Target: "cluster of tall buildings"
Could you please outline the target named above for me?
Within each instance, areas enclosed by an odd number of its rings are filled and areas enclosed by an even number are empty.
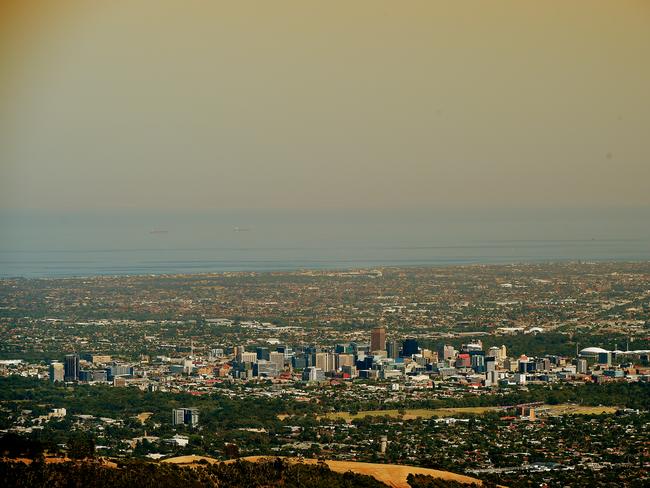
[[[318,381],[327,377],[338,376],[343,378],[364,377],[376,377],[378,370],[383,375],[392,376],[391,369],[403,370],[405,364],[416,361],[422,365],[437,361],[439,356],[439,352],[421,349],[417,339],[409,338],[402,341],[388,340],[386,328],[382,326],[372,328],[370,342],[366,344],[353,343],[339,344],[332,348],[322,348],[318,346],[309,346],[296,350],[280,344],[274,352],[266,347],[259,347],[254,351],[246,351],[243,346],[234,347],[233,367],[230,374],[238,378],[267,377],[275,377],[289,369],[302,371],[302,378],[306,381]],[[440,357],[455,358],[457,351],[451,346],[445,345],[440,352]]]
[[[74,353],[66,355],[63,362],[54,361],[50,365],[49,375],[52,382],[69,382],[80,381],[85,382],[110,381],[118,377],[129,376],[133,374],[133,366],[113,362],[102,367],[96,367],[100,364],[111,362],[110,356],[91,356],[90,361],[94,367],[91,369],[81,369],[81,359],[79,354]]]

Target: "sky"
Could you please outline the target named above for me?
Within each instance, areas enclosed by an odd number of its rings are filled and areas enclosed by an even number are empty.
[[[650,208],[650,4],[647,0],[343,1],[312,2],[283,0],[251,2],[142,0],[95,2],[71,0],[4,0],[0,2],[0,210],[74,211],[89,210],[225,211],[229,209],[352,210],[471,208],[561,209]]]

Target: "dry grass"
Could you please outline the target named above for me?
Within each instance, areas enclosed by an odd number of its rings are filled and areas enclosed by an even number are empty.
[[[137,415],[137,419],[144,425],[147,420],[152,416],[153,416],[153,412],[143,412]]]
[[[473,483],[482,484],[480,480],[471,477],[449,472],[403,465],[387,464],[379,464],[360,462],[340,461],[329,460],[325,462],[331,470],[340,473],[344,473],[350,471],[358,474],[369,475],[393,488],[411,488],[406,480],[409,473],[427,475],[446,480],[452,480],[469,484]],[[315,464],[319,461],[315,459],[284,458],[290,462],[303,462],[306,464]],[[242,459],[254,462],[266,459],[276,459],[260,456],[255,456]]]
[[[475,483],[481,485],[481,481],[471,477],[449,472],[403,465],[387,464],[379,464],[359,462],[328,460],[324,461],[331,470],[340,473],[350,472],[371,476],[393,488],[411,488],[406,480],[409,473],[427,475],[446,480],[452,480],[468,484]],[[201,456],[180,456],[162,461],[186,466],[197,466],[199,461],[203,459],[211,464],[220,462],[212,458]],[[291,463],[317,464],[320,460],[314,459],[292,458],[282,458]],[[258,456],[243,457],[241,460],[251,462],[257,462],[276,459],[278,457]],[[237,461],[233,459],[223,462],[230,463]]]
[[[501,407],[494,406],[492,407],[470,407],[427,409],[406,409],[402,418],[405,420],[412,420],[419,417],[427,419],[435,417],[451,417],[459,415],[480,415],[492,411],[502,412],[505,410]],[[576,405],[572,404],[561,404],[559,405],[543,405],[535,408],[537,415],[549,415],[553,416],[570,415],[586,415],[607,414],[616,413],[617,407],[598,406],[598,407]],[[390,410],[383,410],[363,411],[353,414],[346,412],[338,412],[326,414],[322,418],[333,419],[341,419],[349,423],[353,420],[369,416],[387,416],[396,418],[400,416],[399,410],[392,409]]]
[[[423,418],[442,417],[451,417],[457,415],[470,414],[479,415],[491,411],[497,411],[502,410],[498,407],[460,407],[457,408],[421,409],[407,409],[402,417],[406,420],[411,420],[419,417]],[[351,414],[346,412],[339,412],[327,414],[322,417],[332,419],[342,419],[347,422],[368,416],[379,416],[400,417],[399,411],[395,409],[387,410],[361,411],[355,414]]]
[[[187,455],[183,456],[179,456],[162,460],[161,462],[165,463],[169,463],[183,465],[195,465],[199,463],[199,461],[205,461],[210,464],[219,463],[220,461],[210,457],[194,455]]]
[[[571,415],[590,415],[611,414],[616,413],[617,407],[597,406],[585,406],[570,404],[562,404],[558,405],[546,405],[536,408],[538,414],[546,414],[554,416]]]

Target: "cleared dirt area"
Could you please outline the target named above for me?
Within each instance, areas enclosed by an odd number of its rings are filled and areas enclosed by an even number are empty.
[[[153,412],[143,412],[137,415],[137,419],[144,425],[147,420],[152,416],[153,416]]]
[[[471,477],[449,472],[403,465],[366,463],[362,462],[336,461],[324,461],[332,471],[343,473],[350,471],[359,474],[369,475],[393,488],[411,488],[406,480],[409,473],[428,475],[441,479],[456,481],[469,484],[473,483],[481,485],[481,481]],[[211,458],[200,456],[182,456],[166,459],[164,462],[189,466],[196,465],[202,458],[210,464],[220,462]],[[316,464],[320,461],[316,459],[290,458],[282,458],[292,463],[301,462],[307,464]],[[241,460],[252,462],[277,459],[276,457],[252,456],[243,458]],[[225,463],[235,462],[235,460],[230,460]]]

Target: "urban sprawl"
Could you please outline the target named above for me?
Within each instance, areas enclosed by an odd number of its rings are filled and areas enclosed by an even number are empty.
[[[330,271],[40,279],[5,279],[0,282],[0,432],[38,441],[52,453],[78,449],[86,443],[96,455],[158,459],[194,453],[220,459],[253,455],[277,455],[417,465],[464,473],[489,482],[526,486],[530,482],[564,486],[579,477],[597,484],[647,482],[650,442],[650,263],[565,263]]]

